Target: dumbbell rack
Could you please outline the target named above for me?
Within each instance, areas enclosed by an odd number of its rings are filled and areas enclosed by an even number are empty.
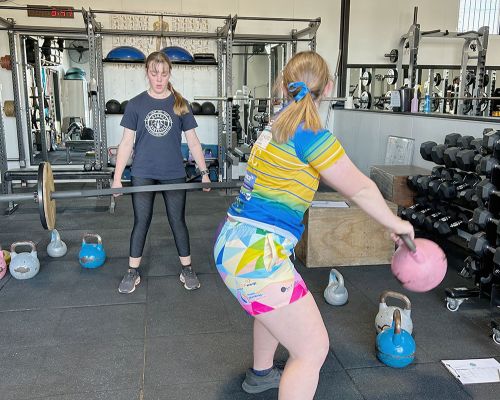
[[[467,248],[476,254],[466,258],[460,275],[465,278],[474,278],[474,286],[470,288],[446,288],[447,309],[451,311],[457,311],[463,302],[474,297],[489,297],[492,309],[500,308],[500,132],[485,128],[482,138],[478,139],[457,134],[450,134],[446,136],[444,145],[433,142],[423,142],[419,151],[424,159],[435,162],[438,166],[434,167],[430,176],[418,176],[408,177],[408,185],[419,193],[414,206],[402,210],[401,215],[418,227],[447,238],[456,244],[463,244],[467,241]],[[492,320],[493,340],[500,345],[500,322]],[[494,256],[498,247],[498,256]]]

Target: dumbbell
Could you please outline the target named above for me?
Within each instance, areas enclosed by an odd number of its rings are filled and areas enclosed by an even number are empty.
[[[500,131],[491,129],[492,128],[488,128],[483,131],[483,142],[482,144],[485,149],[490,153],[494,152],[496,147],[500,144]]]
[[[432,232],[434,223],[438,220],[446,215],[447,215],[445,209],[440,209],[430,214],[425,216],[423,223],[423,226],[426,231],[431,232]]]
[[[434,197],[440,197],[440,188],[442,184],[447,183],[447,185],[458,185],[462,183],[464,178],[463,174],[456,171],[452,175],[451,179],[442,179],[444,178],[434,180],[428,183],[428,194]]]
[[[489,176],[491,173],[493,169],[498,169],[500,163],[498,159],[493,155],[482,156],[477,168],[478,173]]]
[[[466,215],[460,212],[456,217],[449,215],[445,216],[434,222],[433,227],[439,234],[444,236],[449,235],[453,233],[462,226],[467,226],[469,221]]]
[[[485,228],[488,222],[492,221],[493,222],[497,225],[499,220],[494,218],[493,214],[488,210],[484,208],[480,207],[474,209],[473,213],[472,222],[481,228]]]
[[[422,198],[422,202],[418,202],[409,207],[403,209],[400,214],[401,218],[409,221],[413,213],[421,209],[426,208],[428,201]]]
[[[438,196],[445,199],[453,199],[457,197],[458,193],[467,189],[472,188],[482,180],[477,174],[472,174],[468,173],[470,174],[465,175],[463,179],[459,182],[455,181],[446,181],[438,186]]]
[[[450,168],[456,166],[456,157],[459,152],[463,150],[469,149],[472,141],[474,140],[474,136],[461,136],[457,141],[457,145],[455,146],[448,147],[444,150],[443,155],[443,161],[446,166]]]
[[[437,164],[444,164],[444,156],[445,150],[452,147],[457,147],[458,141],[462,136],[457,133],[453,133],[445,136],[444,144],[439,144],[432,147],[431,152],[431,160]]]
[[[421,144],[420,149],[420,153],[423,159],[429,161],[433,161],[431,157],[431,152],[433,147],[438,145],[437,144],[437,143],[433,141],[426,141]]]
[[[479,232],[474,234],[469,238],[468,243],[468,248],[476,254],[482,258],[487,252],[493,253],[494,257],[493,258],[493,263],[500,266],[500,248],[491,246],[487,240],[485,232]]]
[[[475,185],[474,187],[463,189],[465,190],[458,191],[456,199],[459,201],[467,203],[468,205],[477,203],[477,197],[475,193]]]
[[[433,204],[429,204],[428,206],[419,210],[411,214],[409,221],[413,224],[411,225],[422,226],[424,223],[425,217],[437,211],[438,211],[434,205]]]
[[[482,139],[478,138],[479,139],[474,139],[469,143],[469,147],[463,149],[456,153],[455,160],[456,167],[461,169],[465,171],[475,171],[476,167],[480,162],[482,157]]]
[[[478,199],[484,201],[484,200],[488,200],[491,195],[494,194],[500,195],[500,191],[497,191],[495,186],[487,179],[484,179],[476,185],[475,190]]]

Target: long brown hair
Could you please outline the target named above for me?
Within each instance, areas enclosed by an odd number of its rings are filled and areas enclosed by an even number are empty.
[[[317,52],[307,51],[297,53],[286,65],[282,73],[282,87],[284,94],[291,102],[280,114],[272,126],[273,139],[279,143],[284,143],[288,141],[290,137],[294,135],[297,128],[302,122],[304,129],[311,130],[315,132],[322,128],[322,125],[319,113],[314,101],[321,96],[330,79],[330,72],[327,63]],[[308,93],[302,98],[297,101],[293,99],[299,92],[301,88],[289,89],[289,84],[295,82],[304,82],[308,89]]]
[[[168,65],[168,71],[172,71],[172,64],[170,60],[166,55],[166,54],[160,51],[150,53],[145,62],[146,73],[151,67],[156,69],[159,64],[163,64],[164,68]],[[174,113],[179,116],[189,113],[189,109],[187,103],[180,93],[176,91],[170,81],[169,81],[167,85],[168,90],[173,94],[175,100],[174,103]]]

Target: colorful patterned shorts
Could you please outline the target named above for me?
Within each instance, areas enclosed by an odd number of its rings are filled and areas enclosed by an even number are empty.
[[[294,302],[306,295],[308,290],[300,274],[296,271],[292,262],[289,257],[293,249],[293,245],[290,240],[274,233],[243,223],[228,219],[217,238],[214,249],[214,255],[218,271],[227,286],[246,312],[253,316],[274,310]]]

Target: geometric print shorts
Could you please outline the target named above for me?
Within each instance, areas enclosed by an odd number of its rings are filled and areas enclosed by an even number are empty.
[[[236,221],[228,217],[216,240],[214,248],[214,256],[217,269],[224,282],[246,312],[253,316],[271,311],[295,302],[307,294],[308,290],[302,278],[295,268],[290,258],[293,248],[292,242],[287,238],[260,228],[255,227],[245,223]]]

